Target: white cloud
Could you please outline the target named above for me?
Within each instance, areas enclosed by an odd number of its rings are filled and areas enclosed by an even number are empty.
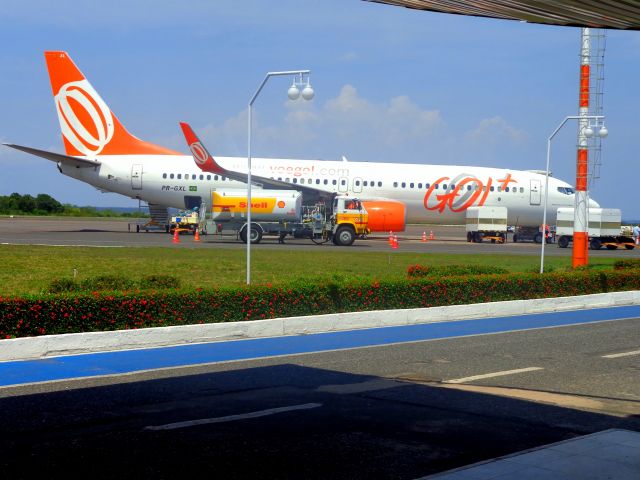
[[[500,116],[496,116],[481,120],[477,127],[466,135],[470,140],[484,144],[490,143],[493,144],[502,143],[506,141],[515,144],[521,144],[527,141],[528,137],[527,133],[523,130],[519,129],[508,124],[507,121]]]

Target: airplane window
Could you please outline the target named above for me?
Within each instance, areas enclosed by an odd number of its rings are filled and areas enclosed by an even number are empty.
[[[505,192],[509,192],[510,188],[509,190],[509,187],[505,187]]]
[[[182,175],[181,174],[177,174],[177,179],[181,179]]]
[[[332,185],[337,185],[337,180],[333,179],[335,180],[332,180]]]
[[[174,174],[172,174],[174,173],[170,174],[170,179],[173,179],[174,178]]]
[[[204,180],[204,175],[201,174],[199,177],[200,180]]]
[[[401,186],[403,187],[401,188],[406,188],[406,183],[404,182],[402,182]]]
[[[211,175],[207,175],[206,179],[207,177],[207,180],[211,180]]]
[[[382,187],[382,183],[380,180],[378,183],[378,187]]]
[[[293,178],[293,183],[295,184],[299,183],[298,182],[296,178]]]
[[[557,187],[557,190],[561,193],[568,195],[570,195],[574,194],[574,189],[570,187]]]
[[[214,175],[214,180],[217,181],[218,179],[218,175]]]
[[[224,181],[227,179],[223,176],[221,176],[221,180]]]
[[[447,184],[443,184],[443,189],[446,190],[447,188]]]
[[[418,184],[417,188],[420,189],[422,189],[422,183],[418,183]]]
[[[455,188],[455,184],[451,184],[450,187],[451,190],[454,190]]]
[[[524,188],[522,187],[520,187],[520,193],[524,193]]]
[[[472,188],[471,185],[467,185],[467,189],[469,192]]]
[[[194,180],[198,177],[197,176],[196,174],[192,174],[192,180]]]
[[[300,184],[304,184],[305,182],[303,178],[300,179]],[[296,183],[295,180],[294,178],[294,183]]]
[[[393,184],[394,188],[397,188],[398,186],[398,182],[394,182]]]
[[[439,189],[439,184],[434,184],[434,189],[437,189],[435,190]]]
[[[360,186],[360,181],[355,181],[355,185],[358,186]]]
[[[285,180],[284,181],[288,183],[290,182],[289,178],[285,178]]]
[[[185,174],[184,176],[185,180],[188,180],[189,178],[189,174]]]
[[[425,188],[428,188],[426,189],[430,188],[430,184],[429,183],[425,183]]]
[[[498,192],[501,192],[502,191],[501,186],[498,186],[497,189]]]
[[[167,175],[165,172],[162,177],[164,179],[168,178],[167,177]]]
[[[320,179],[316,179],[316,184],[319,185],[320,183]]]
[[[327,185],[328,183],[328,179],[324,179],[324,185]]]
[[[345,180],[341,180],[341,184],[342,186],[346,185],[346,181]]]
[[[409,186],[411,187],[409,188],[414,188],[414,184],[412,181]]]
[[[491,186],[490,189],[491,192],[495,191],[494,190],[494,186]]]

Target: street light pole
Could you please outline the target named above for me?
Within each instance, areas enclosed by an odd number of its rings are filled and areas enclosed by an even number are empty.
[[[309,80],[310,70],[294,70],[292,71],[268,72],[260,85],[250,100],[248,107],[248,145],[247,166],[248,170],[247,177],[247,223],[245,231],[246,241],[247,246],[246,253],[246,284],[250,286],[251,280],[251,184],[251,170],[252,122],[252,106],[268,80],[274,76],[294,76],[293,83],[288,91],[288,97],[292,100],[297,99],[300,94],[298,87],[304,85],[302,92],[302,97],[306,100],[310,100],[314,97],[314,92],[310,85]],[[303,82],[306,74],[306,84]],[[298,77],[298,81],[296,83],[296,77]]]
[[[549,137],[547,143],[547,151],[545,177],[545,191],[543,207],[543,228],[546,230],[542,232],[541,261],[540,259],[540,273],[544,273],[544,259],[546,239],[545,231],[546,231],[548,196],[548,184],[550,167],[551,147],[551,142],[554,137],[569,120],[595,120],[597,127],[599,121],[600,123],[598,134],[602,137],[604,137],[609,133],[604,125],[604,116],[593,115],[589,116],[579,115],[581,116],[567,116],[558,126]],[[581,122],[581,127],[585,130],[584,134],[588,139],[594,134],[592,127],[587,124],[583,126]]]

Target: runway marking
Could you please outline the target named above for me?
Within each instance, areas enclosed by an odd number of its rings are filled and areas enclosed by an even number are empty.
[[[529,367],[527,368],[496,372],[479,375],[456,379],[443,381],[443,383],[454,384],[466,383],[466,382],[483,379],[496,377],[509,375],[534,371],[543,370],[543,367]]]
[[[257,418],[291,411],[312,409],[320,407],[323,405],[319,403],[310,403],[306,404],[296,405],[291,406],[274,408],[243,414],[233,415],[221,417],[179,422],[156,426],[148,426],[143,429],[147,430],[172,430],[200,425],[229,422],[233,421]]]
[[[610,359],[624,357],[629,356],[640,355],[640,350],[636,350],[636,351],[627,352],[614,354],[607,355],[603,355],[602,358],[608,358]]]

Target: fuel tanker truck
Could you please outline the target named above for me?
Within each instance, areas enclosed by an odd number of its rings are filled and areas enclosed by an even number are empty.
[[[206,218],[203,231],[220,233],[231,230],[236,232],[237,238],[246,243],[248,236],[252,243],[259,243],[265,235],[277,236],[281,244],[288,235],[297,238],[307,238],[319,244],[330,241],[339,246],[351,246],[357,237],[363,238],[373,231],[385,231],[386,225],[376,214],[380,207],[379,202],[367,202],[345,195],[336,195],[330,205],[321,202],[310,205],[303,205],[303,193],[293,190],[266,190],[258,191],[251,197],[251,227],[247,226],[247,196],[245,190],[212,191],[211,209]],[[400,220],[404,226],[405,211],[403,207],[401,212],[396,212],[396,225]],[[367,210],[368,206],[374,212],[372,218]]]

